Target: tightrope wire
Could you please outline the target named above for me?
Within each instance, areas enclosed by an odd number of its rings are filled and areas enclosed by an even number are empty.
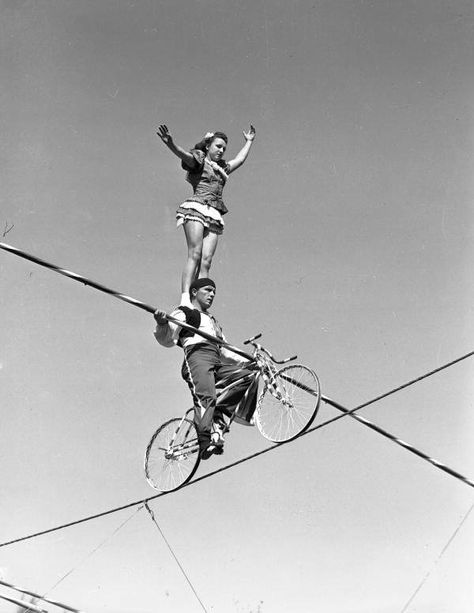
[[[359,410],[418,381],[462,360],[474,355],[473,351],[420,377],[391,390],[385,394],[362,404],[351,410],[346,409],[328,398],[322,397],[325,402],[344,412],[342,414],[315,426],[302,433],[298,438],[302,437],[345,417],[351,416],[368,427],[375,430],[399,445],[455,477],[471,487],[474,487],[474,482],[411,446],[365,419],[355,414]],[[175,492],[162,492],[147,498],[133,502],[51,528],[5,542],[0,543],[0,548],[34,538],[89,521],[130,508],[166,495],[172,494]],[[275,444],[247,456],[241,459],[196,478],[184,485],[180,489],[190,487],[199,482],[260,456],[281,446],[295,441],[290,441]]]
[[[2,595],[0,593],[0,599],[4,600],[17,605],[22,608],[20,609],[22,612],[26,604],[24,600],[20,600],[11,596],[6,597],[8,596]],[[33,604],[29,605],[30,610],[35,612],[36,613],[49,613],[44,609],[40,608]]]
[[[4,586],[21,593],[43,601],[54,606],[61,608],[66,611],[69,611],[73,613],[81,613],[81,611],[63,603],[43,597],[39,594],[12,584],[6,582],[0,579],[0,585]],[[17,601],[16,599],[10,600],[18,604],[21,603],[26,611],[22,611],[25,613],[28,611],[36,611],[43,610],[32,603],[28,604],[24,601]],[[4,596],[0,596],[0,597],[5,598]]]

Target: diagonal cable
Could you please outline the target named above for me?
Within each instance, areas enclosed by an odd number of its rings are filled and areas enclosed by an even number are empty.
[[[144,505],[148,512],[152,521],[156,526],[169,550],[182,573],[195,596],[203,610],[207,613],[207,611],[198,594],[187,574],[173,550],[171,546],[158,523],[154,514],[147,501]]]
[[[474,508],[474,502],[469,509],[463,517],[455,530],[448,540],[446,544],[441,551],[437,558],[434,562],[431,568],[424,576],[420,583],[402,609],[400,613],[405,613],[412,602],[423,586],[426,582],[440,560],[460,530],[470,514]]]
[[[113,530],[114,531],[104,539],[96,546],[78,563],[64,575],[50,588],[41,596],[30,591],[22,590],[19,588],[0,581],[0,584],[7,585],[12,588],[32,596],[42,601],[59,607],[74,613],[82,613],[66,605],[50,599],[46,597],[61,583],[76,570],[87,560],[91,557],[119,532],[144,506],[139,506],[135,511]],[[29,605],[23,613],[27,613],[33,610]]]

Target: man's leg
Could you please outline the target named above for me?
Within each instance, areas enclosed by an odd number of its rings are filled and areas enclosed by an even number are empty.
[[[201,345],[188,353],[184,360],[182,371],[182,375],[188,384],[193,397],[194,407],[194,420],[198,434],[199,442],[201,451],[206,450],[211,441],[211,432],[214,412],[216,404],[215,378],[214,373],[218,359],[218,351],[214,346],[208,345]]]

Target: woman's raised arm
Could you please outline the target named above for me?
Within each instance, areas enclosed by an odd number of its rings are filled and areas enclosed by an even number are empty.
[[[256,131],[253,125],[250,125],[248,132],[243,131],[243,135],[246,141],[244,146],[236,156],[234,159],[228,162],[229,174],[235,170],[242,165],[245,161],[247,157],[255,137]]]
[[[158,129],[157,134],[166,146],[179,158],[191,167],[194,163],[194,158],[190,152],[175,144],[169,131],[167,125],[161,124]]]

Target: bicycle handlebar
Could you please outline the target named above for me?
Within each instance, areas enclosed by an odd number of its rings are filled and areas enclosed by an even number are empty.
[[[295,355],[280,361],[275,360],[275,362],[279,364],[283,364],[297,359],[297,355]]]
[[[243,342],[244,345],[251,344],[256,350],[261,351],[268,355],[273,362],[277,364],[283,364],[297,359],[297,355],[292,356],[281,360],[277,360],[268,350],[258,343],[255,343],[255,340],[258,339],[262,336],[262,333],[258,333],[258,334],[248,339]]]
[[[262,336],[262,333],[259,333],[254,336],[244,341],[243,344],[246,345],[251,343],[256,340]]]

